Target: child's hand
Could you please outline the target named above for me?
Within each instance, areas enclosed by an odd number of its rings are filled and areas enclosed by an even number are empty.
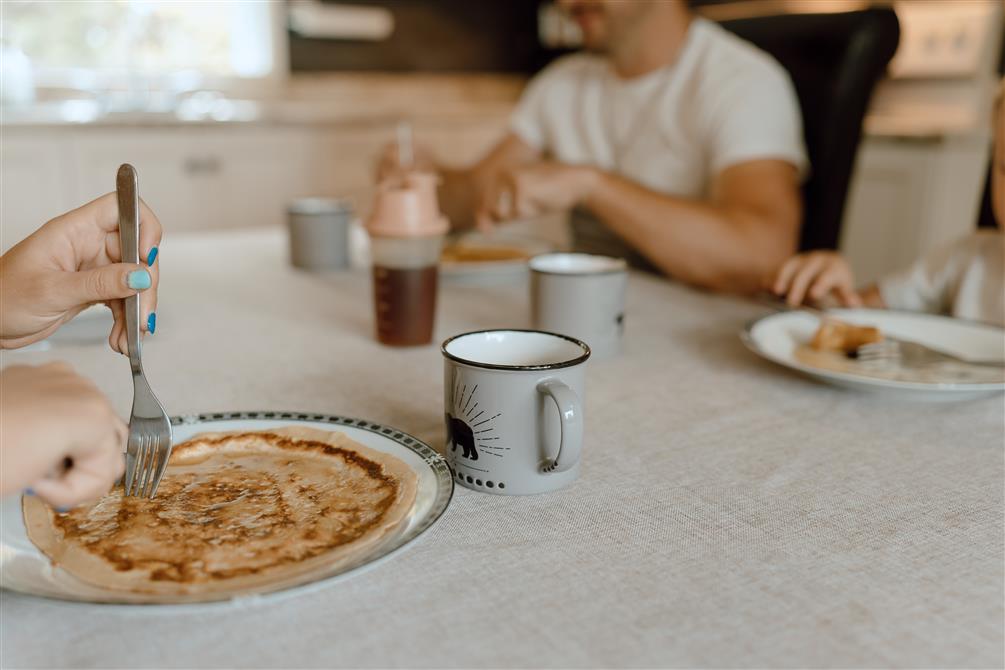
[[[809,301],[819,301],[830,294],[834,294],[843,307],[859,307],[863,305],[862,299],[854,288],[853,274],[847,262],[839,253],[830,251],[813,251],[794,256],[784,263],[772,281],[771,289],[777,296],[784,296],[789,305],[796,306]]]
[[[88,380],[63,363],[51,363],[39,366],[14,365],[0,370],[0,401],[3,468],[0,472],[0,494],[6,495],[28,486],[39,496],[54,506],[66,508],[98,498],[107,492],[123,472],[125,445],[129,428],[115,412],[109,400]]]

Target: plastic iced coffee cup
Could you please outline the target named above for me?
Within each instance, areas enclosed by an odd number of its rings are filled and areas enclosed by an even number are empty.
[[[367,228],[371,241],[376,337],[382,344],[394,346],[410,346],[427,344],[432,341],[438,281],[438,265],[443,239],[449,227],[446,218],[440,213],[436,196],[437,176],[424,173],[411,173],[401,178],[381,184]]]

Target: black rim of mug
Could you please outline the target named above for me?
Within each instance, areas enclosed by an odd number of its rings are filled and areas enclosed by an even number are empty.
[[[605,256],[598,254],[588,254],[576,252],[550,252],[531,257],[527,262],[529,270],[533,273],[552,276],[567,276],[572,277],[595,276],[601,276],[615,274],[627,273],[628,269],[627,263],[624,259],[611,256]],[[579,271],[569,272],[535,268],[533,264],[535,260],[549,256],[561,256],[563,255],[578,255],[595,256],[603,258],[607,258],[619,262],[619,267],[601,270],[589,271]]]
[[[521,371],[534,371],[560,369],[575,366],[584,362],[591,356],[591,350],[588,345],[577,339],[563,334],[540,330],[530,329],[502,328],[504,329],[487,329],[467,332],[455,335],[445,340],[441,346],[441,351],[444,357],[454,362],[478,368],[498,370]],[[449,352],[447,348],[453,341],[464,337],[488,333],[531,333],[545,335],[563,339],[579,346],[582,350],[582,354],[570,360],[540,365],[507,365],[486,363],[463,358]]]

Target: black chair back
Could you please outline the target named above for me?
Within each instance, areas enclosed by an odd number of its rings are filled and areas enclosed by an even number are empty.
[[[992,197],[992,178],[993,162],[994,158],[992,156],[992,161],[989,163],[978,218],[978,228],[996,228],[1000,225],[996,220],[994,215]],[[1005,227],[1005,220],[1000,224]]]
[[[800,249],[837,248],[848,188],[862,131],[863,120],[874,88],[895,52],[899,41],[899,21],[891,8],[876,8],[861,11],[821,14],[796,14],[761,16],[723,21],[722,25],[775,57],[790,73],[801,106],[806,146],[812,170],[803,187],[804,217],[800,243]]]

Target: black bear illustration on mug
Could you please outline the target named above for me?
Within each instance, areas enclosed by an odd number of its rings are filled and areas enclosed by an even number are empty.
[[[462,456],[471,460],[478,460],[478,452],[475,446],[475,439],[473,431],[465,422],[447,413],[445,416],[447,431],[447,440],[451,446],[451,451],[455,451],[458,444],[463,448]]]

